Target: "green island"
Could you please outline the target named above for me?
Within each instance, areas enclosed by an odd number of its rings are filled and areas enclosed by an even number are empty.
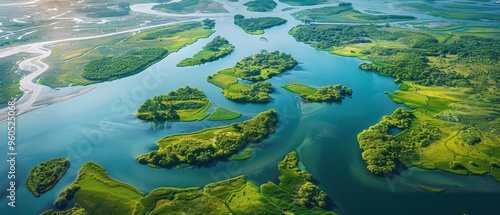
[[[215,121],[230,120],[239,118],[242,114],[228,109],[223,107],[215,107],[215,110],[212,114],[211,112],[210,116],[206,119],[210,121]]]
[[[219,71],[215,75],[207,77],[207,81],[223,89],[222,92],[226,98],[238,102],[251,102],[262,103],[269,102],[270,98],[269,93],[272,92],[272,85],[268,82],[258,82],[259,81],[263,81],[292,69],[299,63],[290,55],[283,52],[275,51],[269,52],[265,50],[261,50],[260,52],[251,56],[243,58],[241,61],[237,62],[233,68],[229,68]],[[238,78],[258,83],[249,86],[238,82]]]
[[[294,83],[289,83],[281,87],[293,93],[298,94],[304,99],[309,101],[316,102],[341,102],[346,96],[351,97],[353,92],[352,89],[341,85],[340,84],[334,85],[323,86],[316,89],[312,87],[298,83],[292,82]]]
[[[197,12],[206,13],[227,13],[228,11],[224,8],[222,4],[216,1],[204,0],[180,0],[182,1],[173,2],[166,4],[161,4],[153,6],[152,9],[162,12],[171,13],[193,13]]]
[[[149,153],[138,156],[137,161],[142,164],[147,164],[153,167],[171,168],[173,167],[180,168],[190,166],[203,166],[221,160],[225,160],[232,155],[238,153],[238,151],[250,143],[258,143],[265,139],[272,133],[274,133],[278,118],[276,111],[271,109],[263,112],[248,120],[226,126],[207,129],[198,132],[172,135],[163,138],[156,143],[159,149],[150,151]]]
[[[36,197],[37,197],[53,188],[66,172],[70,165],[70,161],[65,158],[53,158],[43,162],[34,167],[29,173],[27,178],[26,185],[29,191]]]
[[[294,6],[304,6],[315,5],[325,3],[329,0],[279,0],[280,2],[288,4]]]
[[[427,169],[438,169],[463,175],[470,174],[482,175],[488,174],[500,181],[500,160],[497,155],[500,149],[500,82],[499,58],[500,42],[497,31],[485,30],[485,27],[476,28],[472,27],[451,33],[434,31],[414,31],[406,29],[364,25],[354,27],[345,25],[302,25],[293,29],[289,32],[299,41],[309,44],[318,49],[341,55],[361,58],[373,62],[360,64],[360,68],[392,77],[400,84],[400,91],[386,94],[395,102],[403,104],[414,110],[397,109],[391,116],[386,116],[379,123],[358,134],[358,141],[363,152],[362,157],[367,163],[369,172],[381,175],[394,172],[397,165],[412,166]],[[391,132],[395,130],[399,130],[398,135]]]
[[[469,20],[492,20],[499,21],[500,17],[495,14],[491,13],[466,12],[462,11],[443,10],[443,9],[436,8],[424,3],[409,3],[404,6],[410,10],[417,11],[421,13],[425,13],[434,16],[442,17],[450,19]],[[476,8],[475,11],[483,11],[483,8]],[[468,5],[462,7],[466,7],[469,9],[473,9]],[[447,8],[450,8],[449,4]]]
[[[86,85],[101,82],[114,80],[136,74],[173,52],[177,51],[188,44],[192,44],[199,39],[209,37],[214,31],[209,29],[200,22],[162,27],[151,30],[146,30],[133,35],[119,35],[104,39],[97,39],[62,43],[52,48],[51,56],[43,60],[52,66],[41,77],[39,83],[53,87],[62,87],[70,85]],[[116,53],[125,53],[121,55],[116,55]]]
[[[298,168],[298,157],[295,152],[291,152],[277,165],[280,172],[279,185],[269,181],[259,187],[247,181],[246,176],[240,176],[206,185],[203,189],[198,187],[183,189],[164,187],[156,188],[147,195],[131,185],[112,179],[103,168],[97,164],[90,162],[85,163],[81,169],[75,182],[61,192],[55,204],[61,209],[65,208],[68,204],[60,204],[74,199],[75,205],[66,211],[47,210],[41,215],[88,214],[135,214],[139,215],[152,214],[212,214],[216,215],[223,214],[316,214],[335,215],[328,207],[326,194],[313,181],[311,174]]]
[[[234,16],[234,23],[242,28],[246,33],[254,35],[259,35],[264,34],[264,30],[270,28],[281,25],[286,24],[287,20],[277,17],[270,17],[250,18],[246,18],[242,15],[238,14]]]
[[[412,16],[402,15],[376,15],[366,14],[354,9],[351,3],[340,2],[338,6],[317,8],[305,10],[298,12],[293,14],[297,20],[301,20],[307,23],[312,22],[331,22],[354,23],[384,23],[397,21],[401,21],[412,20],[416,18]]]
[[[210,114],[207,111],[211,104],[211,103],[206,97],[203,91],[188,86],[171,91],[164,95],[159,95],[145,101],[139,108],[136,114],[137,118],[147,121],[154,121],[158,122],[165,121],[187,121],[202,120]]]
[[[274,10],[275,7],[276,9],[277,3],[273,0],[253,0],[243,4],[245,6],[247,6],[247,10],[249,11],[256,12],[270,12]]]
[[[183,60],[176,65],[179,67],[183,67],[203,64],[204,63],[211,62],[228,55],[233,52],[234,46],[231,44],[224,38],[220,36],[216,36],[213,40],[206,44],[201,51],[194,55],[193,58],[187,58]]]

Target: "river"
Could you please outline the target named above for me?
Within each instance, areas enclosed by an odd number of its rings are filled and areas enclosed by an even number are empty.
[[[18,116],[17,127],[17,170],[16,208],[9,208],[5,197],[0,202],[2,214],[37,214],[51,207],[58,193],[76,179],[78,171],[84,162],[93,161],[103,166],[112,178],[131,184],[146,193],[158,187],[182,187],[203,186],[212,182],[244,174],[253,182],[258,184],[278,180],[277,164],[288,152],[297,150],[301,160],[301,166],[311,173],[336,206],[333,211],[343,214],[494,214],[500,190],[500,184],[488,176],[461,176],[440,171],[431,171],[411,168],[392,178],[374,176],[367,171],[356,138],[357,133],[376,123],[382,116],[390,113],[400,106],[392,102],[383,92],[396,90],[397,86],[392,79],[358,69],[360,59],[335,56],[295,41],[287,32],[299,23],[289,16],[281,15],[289,20],[288,24],[267,30],[265,35],[249,35],[233,24],[232,16],[216,17],[216,33],[174,53],[137,75],[107,83],[95,84],[95,89],[78,97]],[[260,112],[272,108],[277,109],[280,119],[277,132],[258,145],[250,160],[234,162],[220,162],[211,167],[178,170],[156,169],[139,164],[134,158],[155,147],[155,142],[164,136],[175,133],[196,131],[204,128],[223,125],[250,118]],[[206,82],[206,77],[222,69],[231,67],[242,58],[256,53],[262,49],[283,51],[292,55],[300,64],[294,69],[271,79],[275,91],[269,104],[241,104],[224,99],[220,88]],[[243,117],[234,121],[218,122],[205,121],[173,123],[169,129],[151,129],[150,124],[139,121],[133,114],[144,100],[187,85],[203,90],[213,103],[243,113]],[[298,82],[317,87],[330,84],[342,84],[353,89],[353,97],[345,99],[341,104],[330,105],[310,115],[302,115],[297,107],[300,98],[279,87],[288,82]],[[24,181],[33,166],[52,157],[68,157],[71,161],[71,167],[59,183],[50,191],[35,199],[27,190]],[[223,36],[237,47],[232,54],[215,62],[193,67],[179,68],[175,66],[179,61],[196,53],[204,45],[217,35]],[[420,190],[417,185],[447,186],[447,192],[434,194]],[[2,197],[6,196],[7,181],[2,179],[0,186]],[[2,167],[1,178],[7,175],[7,162],[1,162]],[[6,140],[6,132],[0,132],[0,138]],[[0,129],[6,131],[7,124],[2,122]],[[6,144],[0,148],[0,153],[5,154]],[[266,37],[268,42],[259,41],[260,36]]]

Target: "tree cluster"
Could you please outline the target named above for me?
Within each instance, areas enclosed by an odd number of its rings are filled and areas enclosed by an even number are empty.
[[[320,87],[313,93],[308,94],[304,93],[301,94],[301,97],[307,100],[317,102],[341,102],[346,96],[351,97],[353,92],[351,88],[346,87],[339,84],[332,86],[331,85]]]
[[[386,116],[377,124],[358,134],[358,141],[361,149],[363,150],[362,155],[363,160],[365,160],[367,164],[367,169],[374,174],[383,174],[392,172],[396,169],[397,165],[410,156],[414,148],[411,144],[397,140],[394,136],[389,134],[389,128],[394,127],[401,129],[407,129],[411,127],[411,122],[414,117],[412,113],[403,108],[399,108],[390,116]]]
[[[152,64],[164,58],[168,53],[167,49],[159,48],[140,48],[142,49],[130,50],[121,56],[113,57],[104,57],[90,61],[89,63],[85,65],[82,77],[91,81],[110,81],[136,74],[142,71]]]
[[[85,13],[87,17],[96,18],[113,17],[124,16],[129,15],[130,11],[130,4],[127,2],[121,2],[117,4],[113,3],[107,3],[103,5],[95,6],[86,6],[75,10],[80,13]]]
[[[206,18],[208,19],[203,20],[203,24],[205,28],[209,29],[213,29],[215,26],[215,20],[210,19]]]
[[[287,20],[277,17],[271,17],[249,18],[244,18],[244,16],[239,14],[238,14],[234,16],[234,23],[242,28],[244,31],[249,32],[254,32],[260,30],[262,30],[276,26],[278,26],[286,23],[288,21]]]

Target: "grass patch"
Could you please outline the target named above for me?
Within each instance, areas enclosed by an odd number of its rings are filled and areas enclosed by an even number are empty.
[[[232,111],[223,107],[216,107],[215,110],[215,112],[211,113],[207,120],[214,121],[219,121],[236,119],[240,117],[241,117],[242,114],[234,111]]]
[[[289,83],[281,87],[293,93],[299,94],[302,98],[309,101],[318,102],[341,102],[344,97],[348,96],[352,96],[352,89],[339,85],[331,86],[331,85],[320,87],[317,89],[302,84],[296,83]]]

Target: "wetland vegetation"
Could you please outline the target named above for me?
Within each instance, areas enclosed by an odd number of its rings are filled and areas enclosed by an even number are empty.
[[[236,63],[234,67],[222,70],[207,78],[207,81],[223,89],[223,93],[225,97],[231,100],[239,102],[251,102],[264,103],[269,101],[270,97],[269,93],[272,92],[272,86],[269,82],[265,82],[265,80],[289,70],[293,69],[298,63],[292,56],[283,52],[275,51],[269,52],[265,50],[261,50],[261,52],[245,58]],[[242,84],[238,80],[238,78],[254,82],[258,82],[251,85]]]
[[[242,28],[246,33],[256,35],[264,34],[264,30],[270,28],[281,25],[286,24],[287,20],[277,17],[270,17],[250,18],[246,18],[242,15],[238,14],[234,16],[234,23]]]
[[[53,188],[66,172],[70,165],[70,161],[65,158],[53,158],[39,164],[32,169],[29,174],[26,183],[28,190],[36,197],[37,197]]]
[[[211,62],[228,55],[233,52],[234,46],[231,44],[224,37],[218,36],[211,41],[205,45],[201,51],[196,54],[191,58],[187,58],[178,63],[177,66],[180,67],[199,65],[204,63]]]
[[[293,14],[296,19],[309,23],[310,22],[326,22],[355,23],[384,23],[398,21],[403,21],[415,19],[415,17],[406,15],[376,15],[366,14],[358,11],[353,8],[351,3],[339,3],[339,6],[326,7],[310,9],[301,11]]]
[[[42,215],[52,215],[73,214],[77,213],[86,214],[91,211],[95,214],[137,214],[141,215],[148,214],[239,214],[313,214],[336,215],[330,210],[329,200],[326,195],[315,183],[311,175],[307,172],[298,168],[298,157],[295,152],[291,152],[277,165],[280,172],[279,185],[269,181],[259,187],[248,181],[244,175],[206,185],[203,189],[198,187],[184,189],[165,187],[157,188],[146,195],[136,188],[128,184],[112,179],[103,168],[97,164],[89,162],[83,165],[75,182],[58,195],[68,197],[65,201],[74,200],[75,206],[65,211],[47,210]],[[66,195],[68,190],[72,190],[71,195]]]
[[[369,170],[376,174],[391,173],[398,165],[413,166],[428,169],[439,169],[460,174],[489,174],[500,181],[499,160],[494,152],[499,150],[500,130],[499,94],[500,80],[500,70],[495,65],[499,64],[499,54],[500,41],[494,31],[463,30],[450,34],[433,31],[416,32],[412,30],[379,26],[315,25],[303,25],[293,29],[289,32],[298,40],[334,54],[353,56],[372,61],[372,63],[361,63],[360,68],[369,71],[377,72],[383,75],[394,77],[396,82],[400,83],[400,91],[388,94],[393,101],[403,104],[415,110],[410,112],[398,109],[390,116],[384,117],[380,122],[359,134],[358,139],[360,146],[363,150],[363,159],[367,162]],[[398,128],[404,131],[397,135],[389,135],[389,128]]]
[[[284,84],[283,88],[293,93],[298,94],[304,99],[309,101],[316,102],[329,102],[327,103],[336,102],[341,102],[346,96],[351,97],[353,92],[351,88],[346,87],[339,84],[335,85],[322,86],[317,89],[309,86],[298,83],[289,83],[285,85]]]
[[[167,55],[178,50],[188,44],[193,43],[200,38],[205,38],[211,35],[214,31],[203,27],[200,22],[162,27],[150,30],[146,30],[134,35],[121,35],[103,39],[63,43],[53,48],[52,53],[46,60],[52,66],[41,76],[40,83],[52,87],[58,87],[70,85],[84,85],[106,81],[114,80],[136,74],[162,59]],[[116,55],[116,53],[125,53],[121,55]],[[135,57],[141,57],[140,61]]]
[[[276,9],[277,3],[273,0],[253,0],[248,2],[243,4],[243,5],[248,7],[247,9],[248,11],[257,12],[270,12],[274,10],[275,7]]]
[[[172,135],[163,138],[156,143],[159,149],[150,151],[149,153],[138,156],[137,161],[142,164],[147,164],[153,167],[171,168],[175,167],[179,168],[189,166],[205,166],[217,161],[224,160],[237,153],[243,148],[250,143],[258,143],[262,141],[275,131],[275,128],[278,121],[278,116],[275,110],[271,109],[263,112],[251,119],[226,126],[207,129],[198,132]]]
[[[216,1],[204,0],[182,0],[180,1],[172,2],[165,4],[161,4],[153,6],[153,9],[163,12],[170,13],[193,13],[197,12],[206,13],[224,13],[228,12],[223,6],[222,4]]]
[[[188,86],[171,91],[164,95],[159,95],[145,101],[139,108],[136,114],[137,118],[147,121],[165,122],[166,121],[186,121],[201,120],[207,117],[209,114],[206,110],[211,106],[211,102],[207,98],[203,91]]]

